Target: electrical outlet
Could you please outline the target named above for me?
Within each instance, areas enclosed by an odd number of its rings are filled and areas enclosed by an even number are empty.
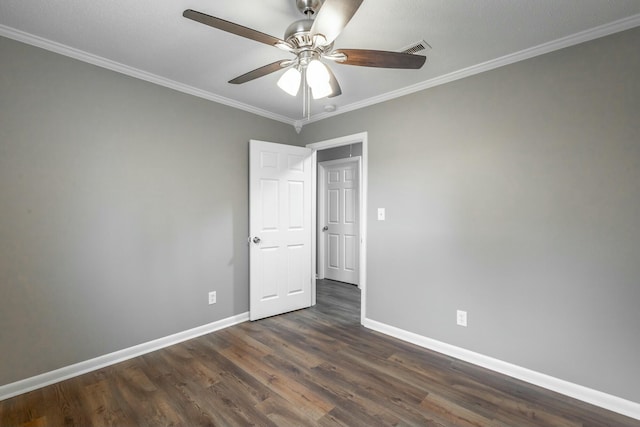
[[[462,310],[457,310],[456,318],[457,324],[457,325],[465,327],[467,326],[467,312]]]
[[[380,221],[384,221],[386,217],[386,213],[385,208],[378,208],[377,215],[378,213],[378,220]]]
[[[217,303],[216,302],[216,291],[210,291],[208,295],[208,303],[209,305]]]

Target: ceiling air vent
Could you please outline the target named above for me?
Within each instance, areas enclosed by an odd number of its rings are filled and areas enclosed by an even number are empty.
[[[431,47],[426,41],[422,40],[419,41],[414,43],[402,49],[401,52],[402,53],[414,54],[422,51],[431,49]]]

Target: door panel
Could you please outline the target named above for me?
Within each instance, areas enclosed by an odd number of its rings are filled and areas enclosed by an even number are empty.
[[[345,224],[355,224],[356,220],[356,190],[351,188],[344,188],[344,220]]]
[[[311,248],[312,219],[311,204],[311,149],[259,141],[250,141],[250,148],[250,292],[250,319],[254,320],[310,306],[311,302],[311,273],[312,269]]]
[[[328,214],[327,216],[329,224],[338,224],[340,216],[340,204],[339,200],[340,198],[340,189],[328,189]]]
[[[339,268],[339,256],[340,236],[336,234],[329,234],[328,237],[328,269],[334,270]]]
[[[262,214],[261,220],[262,226],[260,230],[262,232],[270,230],[277,230],[278,226],[279,209],[278,192],[278,181],[275,180],[264,179],[260,181],[260,202],[262,210],[261,214]]]
[[[344,269],[350,272],[355,272],[357,264],[356,254],[357,242],[357,237],[352,235],[345,235],[344,238],[345,258],[345,262]]]
[[[264,300],[277,297],[278,291],[278,286],[277,257],[277,248],[271,247],[264,247],[264,246],[259,249],[261,258],[260,265],[262,273],[262,286],[259,288],[260,292],[260,299]]]
[[[288,193],[289,199],[288,203],[289,213],[288,218],[289,222],[288,227],[289,230],[304,230],[304,182],[300,181],[288,181]]]
[[[288,250],[287,269],[288,267],[287,282],[287,295],[292,295],[304,292],[306,280],[305,279],[305,269],[304,267],[306,263],[304,258],[305,254],[305,249],[303,245],[288,245]]]

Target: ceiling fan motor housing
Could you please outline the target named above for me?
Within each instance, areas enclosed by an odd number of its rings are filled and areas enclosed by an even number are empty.
[[[333,43],[326,45],[314,45],[314,39],[310,32],[312,26],[314,21],[309,19],[302,19],[292,23],[285,32],[284,36],[284,40],[294,48],[294,53],[296,53],[307,50],[312,50],[320,54],[329,53],[333,47]]]
[[[291,44],[296,49],[312,46],[313,42],[310,32],[313,22],[312,20],[307,19],[304,19],[293,22],[286,30],[284,36],[284,40]]]

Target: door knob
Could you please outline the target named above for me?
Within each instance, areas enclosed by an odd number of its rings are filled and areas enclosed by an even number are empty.
[[[259,237],[255,237],[252,239],[253,243],[257,244],[260,243],[261,239]]]
[[[322,229],[323,232],[328,231],[328,226],[324,226]]]

